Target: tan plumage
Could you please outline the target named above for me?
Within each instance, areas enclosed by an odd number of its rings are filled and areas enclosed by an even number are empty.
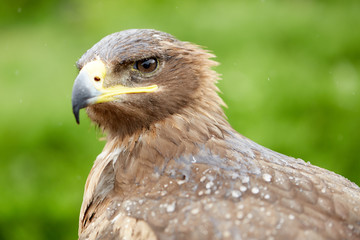
[[[360,239],[360,188],[339,175],[297,159],[277,153],[259,145],[237,133],[228,123],[221,108],[224,104],[217,94],[215,83],[218,77],[211,67],[217,64],[208,58],[214,57],[195,45],[177,40],[170,35],[153,30],[128,30],[107,36],[85,53],[78,62],[80,73],[75,83],[73,93],[73,107],[76,118],[80,109],[86,106],[89,117],[107,133],[107,142],[103,151],[97,158],[87,180],[80,216],[79,239]],[[150,67],[148,59],[155,59],[158,67],[148,74],[136,66]],[[127,92],[109,98],[105,93],[124,86]],[[99,62],[99,71],[88,70],[89,62]]]

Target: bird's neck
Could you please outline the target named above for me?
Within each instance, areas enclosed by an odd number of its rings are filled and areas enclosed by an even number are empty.
[[[120,138],[114,134],[109,133],[107,142],[102,152],[97,158],[87,180],[86,184],[82,209],[94,201],[101,201],[115,190],[119,194],[131,191],[131,187],[135,184],[140,185],[147,179],[161,175],[169,162],[169,161],[178,159],[182,156],[195,156],[201,147],[211,140],[223,140],[227,130],[231,129],[228,123],[225,119],[223,111],[220,106],[217,108],[212,107],[212,112],[207,111],[210,106],[198,105],[197,109],[183,109],[182,114],[175,114],[161,121],[154,123],[149,129],[142,129],[130,136]]]
[[[196,155],[200,147],[206,143],[211,139],[224,139],[225,132],[231,128],[227,121],[225,120],[222,108],[213,109],[210,114],[206,106],[195,105],[197,109],[184,109],[181,114],[175,114],[161,121],[156,122],[146,129],[142,129],[130,136],[119,139],[114,135],[109,135],[109,148],[118,155],[111,160],[114,168],[114,172],[118,185],[130,186],[132,183],[140,184],[143,179],[155,174],[162,174],[162,170],[170,160],[178,159],[182,156]]]

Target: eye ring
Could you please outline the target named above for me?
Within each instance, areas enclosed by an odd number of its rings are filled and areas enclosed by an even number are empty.
[[[157,59],[153,57],[154,58],[148,58],[140,60],[135,62],[134,66],[134,70],[135,69],[141,72],[141,73],[145,73],[145,74],[153,72],[157,69],[159,64]]]

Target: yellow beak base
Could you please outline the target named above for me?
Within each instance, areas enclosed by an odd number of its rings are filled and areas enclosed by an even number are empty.
[[[106,73],[106,65],[99,59],[97,59],[91,62],[90,62],[83,67],[75,80],[72,93],[72,102],[73,112],[75,116],[77,123],[79,123],[79,110],[93,104],[102,103],[116,100],[120,97],[118,96],[124,94],[147,93],[154,92],[158,89],[157,85],[146,86],[142,87],[128,87],[120,85],[104,88],[103,83],[105,79]]]

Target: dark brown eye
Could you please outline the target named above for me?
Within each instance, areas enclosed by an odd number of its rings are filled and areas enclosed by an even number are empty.
[[[134,68],[138,70],[143,73],[150,73],[157,69],[158,64],[157,59],[153,58],[148,58],[150,59],[146,59],[140,60],[135,62]]]

